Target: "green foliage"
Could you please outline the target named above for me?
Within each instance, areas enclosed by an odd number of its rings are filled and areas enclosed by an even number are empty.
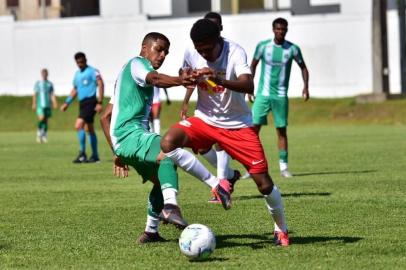
[[[308,103],[292,100],[289,132],[290,168],[295,176],[289,180],[280,178],[278,171],[275,130],[271,127],[264,127],[260,133],[269,162],[270,173],[283,194],[292,245],[286,249],[272,246],[272,223],[261,196],[252,180],[242,180],[236,184],[232,210],[224,211],[220,206],[206,203],[210,196],[209,188],[179,169],[180,189],[179,201],[186,219],[191,223],[202,223],[210,227],[217,236],[217,248],[207,262],[190,262],[179,251],[177,242],[180,232],[171,226],[160,226],[161,233],[169,242],[138,247],[135,241],[144,228],[146,219],[147,194],[151,188],[150,182],[142,185],[140,177],[131,169],[129,179],[116,179],[112,177],[111,154],[99,129],[101,164],[71,164],[78,148],[75,133],[72,129],[77,110],[74,106],[65,114],[55,112],[51,125],[48,144],[35,144],[35,115],[30,109],[30,100],[26,98],[1,97],[0,118],[2,122],[0,136],[0,269],[403,269],[406,264],[406,228],[403,223],[406,218],[406,191],[404,167],[406,156],[403,151],[406,147],[405,135],[406,127],[394,123],[404,123],[401,116],[406,107],[403,100],[374,105],[356,105],[352,99],[336,100],[314,100]],[[179,104],[163,107],[162,121],[165,129],[177,120]],[[243,172],[241,165],[234,161],[232,165]]]

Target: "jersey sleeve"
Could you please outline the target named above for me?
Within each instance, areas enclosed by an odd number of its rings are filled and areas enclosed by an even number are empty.
[[[262,57],[264,50],[265,47],[263,43],[261,42],[262,43],[258,43],[255,50],[254,55],[254,59],[258,60]]]
[[[182,67],[180,68],[192,67],[191,62],[191,49],[189,46],[185,51],[183,60],[182,65]]]
[[[50,82],[50,94],[53,94],[54,92],[54,88],[53,83]]]
[[[39,82],[37,81],[34,85],[34,93],[37,93],[39,90]]]
[[[100,72],[98,69],[94,69],[93,75],[95,80],[103,79],[102,78]]]
[[[236,77],[237,77],[243,74],[251,74],[251,71],[249,66],[247,62],[247,57],[246,53],[242,47],[237,47],[233,54],[232,59],[232,61],[234,65],[234,69]]]
[[[145,87],[149,84],[146,82],[146,78],[148,74],[149,73],[155,71],[149,61],[144,58],[142,58],[136,57],[138,58],[134,58],[131,62],[131,73],[132,77],[137,84],[142,87]]]
[[[293,54],[293,58],[297,64],[300,64],[304,62],[300,48],[297,46],[292,46]]]

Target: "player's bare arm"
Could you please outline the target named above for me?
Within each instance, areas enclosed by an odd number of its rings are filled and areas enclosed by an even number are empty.
[[[77,95],[77,89],[75,88],[74,87],[71,91],[70,95],[68,95],[68,96],[64,103],[60,108],[61,111],[66,111],[69,106]]]
[[[97,80],[98,90],[98,97],[97,104],[95,108],[95,111],[99,113],[101,113],[102,109],[103,100],[104,96],[104,83],[101,77],[100,76]]]
[[[53,107],[55,110],[58,106],[58,103],[56,97],[54,93],[52,93],[51,98]]]
[[[110,135],[110,126],[113,107],[113,105],[112,104],[108,104],[102,114],[100,118],[100,122],[103,132],[110,147],[113,151],[113,148]],[[123,163],[122,162],[117,156],[114,156],[113,175],[118,177],[120,178],[124,178],[128,177],[128,173],[129,169],[128,166]]]
[[[309,78],[309,73],[307,67],[303,61],[299,66],[301,68],[303,81],[304,82],[304,86],[302,92],[302,96],[306,102],[310,97],[308,86]]]
[[[36,94],[34,93],[32,97],[32,110],[34,110],[35,112],[36,108]]]
[[[192,76],[185,73],[183,73],[178,76],[171,76],[154,71],[147,74],[146,78],[146,82],[153,85],[158,87],[165,88],[182,85],[187,86],[192,84]]]

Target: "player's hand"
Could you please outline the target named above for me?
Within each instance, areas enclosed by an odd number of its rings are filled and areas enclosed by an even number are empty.
[[[61,111],[63,112],[67,110],[68,106],[67,102],[66,104],[65,102],[60,108]]]
[[[95,110],[97,113],[101,113],[102,109],[103,109],[101,104],[96,104],[95,109]]]
[[[248,94],[248,99],[250,103],[253,103],[255,99],[255,95]]]
[[[308,88],[306,87],[305,87],[302,92],[302,97],[304,98],[304,102],[305,101],[309,100],[310,97]]]
[[[114,158],[113,171],[113,175],[119,178],[124,178],[128,177],[128,173],[129,169],[128,165],[125,164],[121,161],[119,157],[115,156]]]
[[[187,68],[182,68],[179,72],[179,76],[182,82],[181,82],[183,86],[187,87],[190,86],[194,86],[196,82],[195,83],[195,78],[194,78],[192,70],[190,67],[185,67]]]
[[[188,118],[188,114],[187,116],[188,110],[188,105],[189,104],[185,103],[183,104],[182,105],[180,115],[181,120],[184,120]]]

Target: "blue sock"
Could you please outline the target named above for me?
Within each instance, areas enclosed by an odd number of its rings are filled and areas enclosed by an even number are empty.
[[[98,158],[97,142],[97,138],[96,133],[91,133],[87,134],[89,135],[89,140],[91,145],[92,151],[92,157]]]
[[[85,153],[86,147],[86,135],[84,129],[81,129],[77,131],[77,135],[80,147],[80,151],[81,153]]]

